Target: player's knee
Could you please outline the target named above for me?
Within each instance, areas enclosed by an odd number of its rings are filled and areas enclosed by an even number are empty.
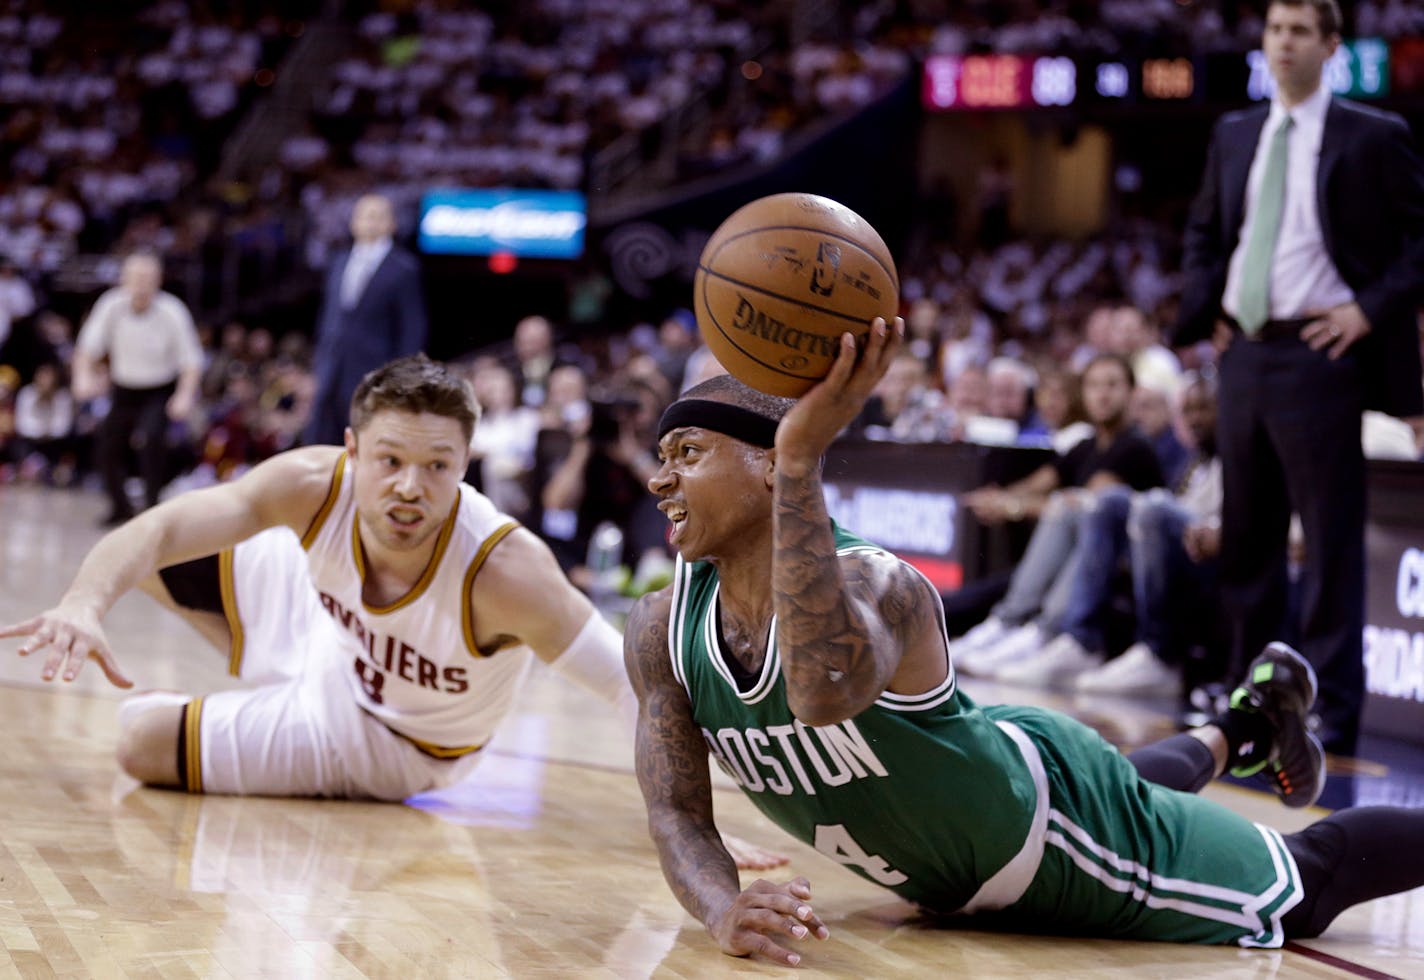
[[[148,785],[167,786],[178,786],[177,747],[182,708],[166,705],[141,712],[120,730],[116,755],[119,766],[128,775]]]

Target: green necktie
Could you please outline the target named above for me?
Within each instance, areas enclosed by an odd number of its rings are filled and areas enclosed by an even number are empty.
[[[1258,195],[1256,212],[1243,262],[1238,298],[1238,322],[1247,336],[1256,334],[1269,318],[1269,291],[1272,263],[1284,206],[1289,134],[1293,124],[1292,118],[1287,115],[1272,136]]]

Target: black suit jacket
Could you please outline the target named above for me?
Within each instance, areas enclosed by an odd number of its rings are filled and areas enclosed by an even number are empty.
[[[309,441],[331,442],[333,431],[339,442],[340,427],[345,425],[348,401],[364,374],[394,359],[421,351],[427,343],[428,328],[418,260],[409,252],[394,244],[380,264],[376,267],[354,307],[347,309],[340,304],[342,278],[351,252],[342,253],[328,268],[325,293],[318,319],[313,369],[318,385],[318,405],[328,405],[335,420],[309,436]]]
[[[1402,416],[1424,414],[1416,307],[1424,291],[1424,173],[1407,124],[1400,116],[1334,97],[1327,111],[1318,166],[1317,207],[1325,248],[1371,324],[1372,332],[1355,346],[1366,380],[1365,406]],[[1182,346],[1209,337],[1220,311],[1230,257],[1237,244],[1244,216],[1248,175],[1270,106],[1263,105],[1222,116],[1213,132],[1203,183],[1189,215],[1185,237],[1183,293],[1173,342]]]

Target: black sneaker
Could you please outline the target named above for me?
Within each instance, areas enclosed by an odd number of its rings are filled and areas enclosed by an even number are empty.
[[[1325,784],[1324,752],[1319,739],[1309,730],[1308,717],[1317,693],[1317,682],[1313,669],[1302,656],[1284,642],[1271,642],[1249,666],[1246,681],[1232,693],[1231,702],[1232,709],[1259,712],[1270,724],[1273,731],[1273,742],[1270,753],[1264,760],[1248,768],[1231,770],[1234,776],[1248,776],[1260,773],[1273,787],[1286,806],[1299,809],[1315,804]]]

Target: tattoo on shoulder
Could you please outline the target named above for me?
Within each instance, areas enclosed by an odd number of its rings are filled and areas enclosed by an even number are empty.
[[[893,567],[886,569],[882,582],[878,583],[879,606],[886,625],[897,635],[904,636],[938,621],[931,600],[937,600],[922,578],[911,568],[900,561],[895,561]]]

